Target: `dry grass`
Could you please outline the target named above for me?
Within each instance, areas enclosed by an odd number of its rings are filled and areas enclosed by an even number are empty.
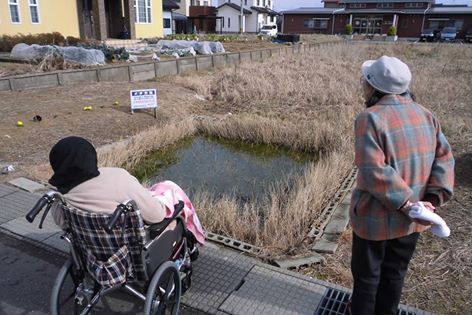
[[[283,56],[258,63],[245,64],[216,73],[182,76],[169,78],[172,84],[185,87],[206,98],[197,110],[188,110],[184,115],[203,115],[208,118],[185,121],[189,128],[179,128],[175,121],[164,129],[157,129],[142,138],[149,143],[141,145],[133,140],[122,156],[101,153],[102,164],[111,165],[130,165],[140,160],[137,151],[143,154],[187,135],[202,132],[226,138],[273,144],[320,155],[320,162],[311,166],[298,180],[289,197],[282,193],[285,183],[274,183],[271,199],[265,202],[266,220],[260,220],[260,207],[248,204],[242,208],[228,196],[215,200],[202,191],[194,200],[202,220],[208,229],[264,247],[267,255],[296,254],[306,249],[305,236],[323,205],[332,194],[352,162],[353,153],[352,142],[353,118],[363,108],[359,84],[360,66],[364,60],[377,58],[384,54],[396,56],[407,62],[413,73],[412,89],[421,104],[425,105],[438,117],[458,159],[458,186],[455,199],[447,206],[439,210],[451,227],[453,235],[445,240],[439,240],[426,233],[421,238],[406,281],[403,302],[442,314],[468,314],[472,308],[470,300],[472,293],[472,257],[470,247],[472,243],[472,219],[469,213],[472,206],[472,189],[470,165],[472,150],[472,112],[470,108],[472,77],[472,47],[464,45],[419,45],[415,44],[373,45],[355,44],[321,48],[300,56]],[[303,272],[350,287],[350,230],[342,236],[337,254],[327,257],[327,265],[313,267]],[[163,142],[157,138],[169,137]],[[179,116],[169,113],[170,118]]]
[[[445,240],[439,240],[427,232],[421,238],[407,278],[402,302],[443,314],[468,314],[472,308],[470,300],[472,293],[472,253],[470,249],[472,242],[472,219],[469,213],[472,206],[471,158],[472,154],[472,113],[471,109],[472,89],[472,47],[465,45],[422,45],[414,44],[378,45],[359,45],[355,44],[320,49],[302,56],[286,56],[269,60],[259,64],[247,64],[196,80],[192,77],[175,77],[175,82],[189,88],[211,100],[206,109],[214,113],[231,113],[251,118],[264,132],[257,133],[259,141],[266,141],[265,136],[279,142],[294,143],[293,148],[303,148],[308,134],[317,134],[320,139],[335,139],[328,141],[318,141],[313,139],[313,143],[330,143],[329,150],[337,147],[345,162],[352,161],[351,137],[354,117],[362,108],[359,86],[360,66],[364,60],[377,58],[384,54],[401,58],[410,66],[413,74],[412,89],[420,103],[432,111],[441,122],[443,129],[451,143],[458,162],[456,169],[458,187],[455,198],[439,212],[452,228],[453,235]],[[327,257],[327,265],[312,267],[304,272],[351,288],[350,263],[350,230],[343,235],[337,254]],[[236,215],[227,222],[220,218],[217,226],[223,234],[245,236],[245,226]],[[297,242],[292,240],[292,233],[296,239],[300,227],[296,223],[291,230],[286,229],[286,241],[296,246]],[[223,200],[218,203],[201,203],[211,210],[230,207],[230,201]],[[293,140],[292,133],[284,131],[286,126],[291,130],[306,129],[300,139]],[[282,241],[276,236],[275,245],[271,245],[261,239],[254,239],[274,251]],[[244,129],[237,127],[240,122],[232,122],[233,127],[240,130],[236,137],[245,138],[249,137]],[[280,132],[272,135],[272,125],[281,124]],[[215,220],[220,214],[215,210],[214,214],[205,221]],[[220,136],[227,137],[227,131],[223,131]],[[274,211],[276,220],[281,214]],[[295,212],[297,207],[286,207]],[[282,140],[275,140],[280,136]]]

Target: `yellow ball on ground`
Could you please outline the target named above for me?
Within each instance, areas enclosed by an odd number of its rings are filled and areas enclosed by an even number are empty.
[[[17,121],[16,125],[19,127],[23,127],[24,125],[24,123],[20,120],[18,121]]]
[[[114,101],[113,105],[117,106],[118,104],[119,106],[119,102],[118,101]]]

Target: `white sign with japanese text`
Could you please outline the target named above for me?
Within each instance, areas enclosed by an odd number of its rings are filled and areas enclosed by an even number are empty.
[[[155,89],[147,89],[143,90],[131,90],[130,93],[131,105],[131,109],[132,113],[135,109],[157,108],[157,90]]]

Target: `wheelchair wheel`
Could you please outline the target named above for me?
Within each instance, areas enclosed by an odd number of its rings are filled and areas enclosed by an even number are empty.
[[[51,294],[51,315],[88,314],[90,310],[85,310],[88,303],[82,295],[80,302],[77,298],[79,290],[77,289],[84,286],[84,277],[83,273],[76,270],[71,258],[70,258],[64,263],[57,276]]]
[[[145,315],[150,315],[177,314],[179,310],[181,293],[181,281],[179,271],[175,263],[170,261],[167,261],[160,266],[154,274],[150,283],[147,291],[144,312]]]

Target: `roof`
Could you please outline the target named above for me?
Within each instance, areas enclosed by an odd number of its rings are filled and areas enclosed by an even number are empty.
[[[178,9],[181,7],[178,4],[171,0],[163,0],[162,2],[164,11],[165,10],[169,10]]]
[[[188,19],[186,15],[184,14],[179,13],[177,12],[173,12],[172,15],[172,19],[176,21],[187,21]]]
[[[272,15],[279,15],[279,13],[271,9],[263,7],[251,6],[251,9],[259,13],[262,13]]]
[[[427,15],[432,14],[472,14],[472,7],[467,7],[449,6],[451,7],[446,6],[442,6],[440,7],[433,7],[426,12]]]
[[[334,11],[344,11],[344,8],[334,8],[314,7],[302,7],[293,10],[289,10],[281,12],[283,14],[333,14]]]
[[[422,3],[427,2],[433,3],[436,1],[434,0],[340,0],[339,3],[405,3],[418,2]]]
[[[354,9],[334,8],[312,7],[303,7],[293,10],[283,11],[282,14],[290,14],[294,15],[301,14],[347,14],[354,13],[377,14],[393,13],[400,14],[424,14],[426,10],[426,15],[443,14],[472,14],[472,7],[433,7],[429,9],[424,8],[420,9],[379,9],[375,8],[371,9]]]
[[[352,13],[371,14],[410,14],[415,15],[419,14],[423,15],[425,11],[425,9],[420,10],[416,9],[377,9],[373,8],[375,9],[348,9],[339,13],[348,14]]]
[[[241,11],[241,7],[238,5],[231,3],[224,3],[224,4],[219,6],[219,7],[216,8],[219,9],[224,6],[228,6],[238,11]],[[246,14],[251,14],[253,13],[249,10],[245,9],[243,9],[243,13]]]

